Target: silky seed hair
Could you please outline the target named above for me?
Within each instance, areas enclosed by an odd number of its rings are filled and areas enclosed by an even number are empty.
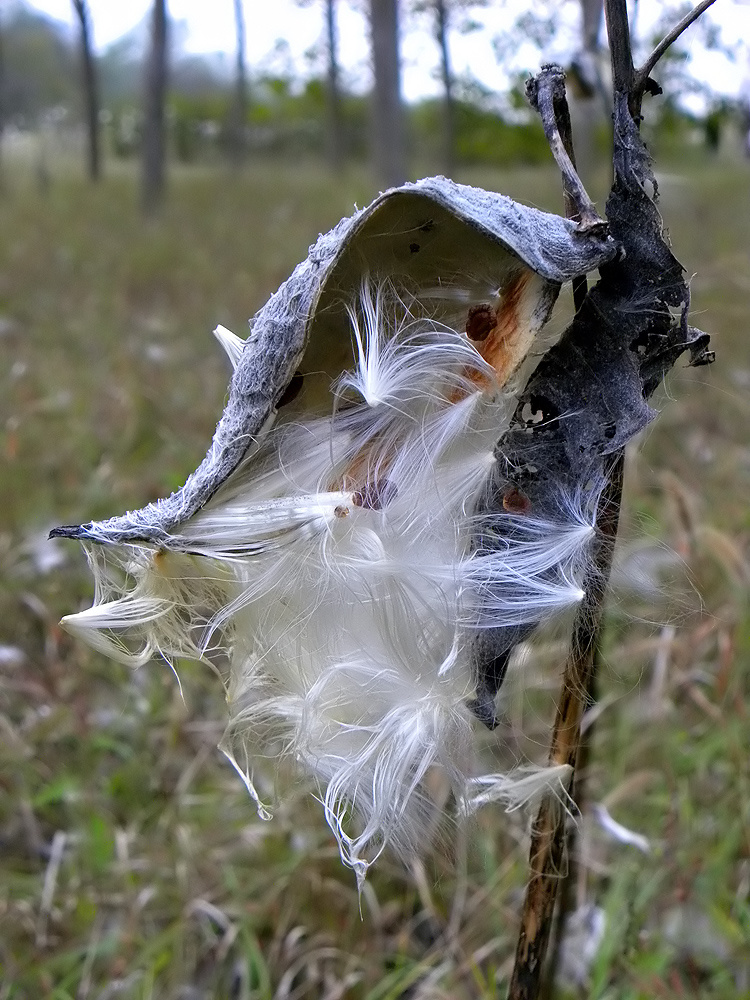
[[[553,515],[538,515],[519,490],[508,489],[494,512],[474,514],[476,501],[494,474],[496,442],[509,425],[516,403],[510,371],[494,367],[477,351],[478,337],[496,319],[493,308],[467,312],[469,335],[419,317],[389,285],[366,282],[348,311],[356,364],[334,387],[332,413],[274,428],[205,505],[170,534],[166,545],[86,545],[96,584],[94,607],[63,619],[66,627],[112,658],[137,666],[157,656],[172,665],[183,657],[211,662],[223,656],[229,721],[221,746],[266,820],[270,815],[253,782],[253,761],[266,757],[288,760],[311,779],[341,853],[361,884],[374,860],[390,845],[404,858],[424,852],[441,818],[429,790],[431,773],[440,771],[453,792],[456,820],[491,802],[515,810],[551,789],[562,798],[569,769],[520,764],[505,773],[488,773],[478,749],[471,703],[476,687],[471,648],[479,632],[536,623],[580,602],[594,525],[595,496],[563,497]],[[216,336],[235,365],[243,342],[220,326]]]

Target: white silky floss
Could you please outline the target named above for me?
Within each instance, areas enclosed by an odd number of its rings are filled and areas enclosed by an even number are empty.
[[[555,523],[523,514],[472,515],[474,501],[493,468],[495,442],[508,425],[516,401],[465,335],[408,315],[386,290],[365,285],[358,305],[349,310],[357,364],[336,386],[332,416],[273,428],[251,457],[239,466],[204,507],[181,524],[164,548],[135,544],[85,547],[96,578],[95,607],[64,619],[66,627],[111,657],[138,666],[153,657],[210,659],[221,650],[231,665],[226,683],[230,720],[221,747],[243,778],[264,819],[270,815],[253,788],[251,762],[258,755],[291,757],[315,781],[343,860],[361,879],[388,843],[405,857],[425,849],[437,824],[426,778],[436,768],[448,778],[459,816],[493,800],[513,809],[551,789],[563,796],[569,767],[521,767],[507,774],[484,774],[474,740],[477,723],[467,705],[476,687],[470,648],[478,629],[537,622],[577,602],[594,524],[574,506]],[[216,334],[235,365],[244,343],[221,327]],[[476,542],[490,534],[495,541],[489,550]],[[505,539],[502,530],[512,521],[513,533]]]

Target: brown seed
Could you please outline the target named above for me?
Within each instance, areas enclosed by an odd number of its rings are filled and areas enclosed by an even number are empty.
[[[516,487],[512,485],[505,493],[502,500],[503,508],[510,513],[515,514],[527,514],[531,509],[531,502],[529,497]]]
[[[334,509],[334,515],[338,518],[346,518],[349,514],[349,508],[344,505],[337,505]]]
[[[375,510],[380,510],[388,504],[396,495],[396,487],[387,479],[383,478],[367,482],[362,489],[355,491],[352,495],[352,502],[359,507]]]
[[[488,304],[473,305],[469,310],[466,325],[466,333],[469,339],[476,341],[482,341],[487,338],[495,326],[497,317],[494,309]]]

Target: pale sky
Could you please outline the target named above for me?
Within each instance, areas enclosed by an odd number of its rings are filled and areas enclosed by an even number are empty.
[[[288,64],[299,77],[311,74],[305,52],[323,38],[323,4],[315,0],[300,8],[293,0],[244,0],[247,29],[247,59],[250,70]],[[718,53],[706,51],[686,34],[694,76],[710,82],[713,89],[734,96],[750,73],[750,0],[718,0],[705,16],[721,27],[724,42],[740,44],[735,63]],[[497,62],[491,42],[515,14],[532,5],[526,0],[495,1],[488,10],[477,9],[472,16],[484,25],[483,30],[465,36],[453,31],[450,42],[454,73],[469,71],[490,89],[504,90],[506,75]],[[234,52],[233,0],[168,0],[168,11],[173,20],[183,21],[186,31],[184,47],[189,53]],[[437,49],[429,33],[430,21],[425,18],[402,18],[403,93],[407,101],[439,93]],[[367,26],[363,11],[367,4],[358,0],[355,10],[344,0],[339,0],[337,7],[340,55],[346,82],[360,89],[369,81]],[[151,0],[89,0],[97,49],[103,49],[142,20],[151,6]],[[543,53],[543,61],[558,60],[565,62],[574,48],[578,4],[556,1],[567,30],[560,31],[554,45]],[[64,22],[73,23],[71,0],[33,0],[33,6]],[[646,33],[664,5],[659,0],[639,0],[637,32]],[[534,68],[539,54],[522,45],[516,54],[514,68]],[[277,50],[278,38],[288,43],[283,53]]]

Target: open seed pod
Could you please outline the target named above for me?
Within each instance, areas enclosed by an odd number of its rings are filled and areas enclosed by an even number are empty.
[[[593,270],[615,255],[616,245],[606,233],[578,233],[575,223],[515,202],[504,196],[434,177],[385,192],[368,207],[341,222],[312,246],[307,257],[250,322],[251,333],[244,343],[222,340],[235,366],[228,402],[205,460],[182,488],[166,499],[108,521],[56,528],[54,535],[91,539],[98,542],[155,541],[170,547],[170,533],[203,506],[267,432],[274,410],[302,359],[308,339],[334,331],[339,337],[350,338],[347,309],[357,298],[364,278],[380,282],[390,280],[413,312],[464,330],[469,308],[493,298],[504,330],[512,331],[512,365],[517,368],[549,314],[561,284]]]
[[[316,781],[343,858],[361,877],[388,841],[405,855],[423,848],[437,824],[429,777],[436,768],[446,777],[460,813],[492,800],[515,806],[561,780],[560,769],[521,768],[505,774],[485,774],[475,746],[472,703],[478,679],[473,650],[481,633],[525,628],[578,601],[599,483],[552,516],[526,510],[523,502],[488,505],[498,461],[496,442],[510,427],[522,382],[520,373],[563,283],[613,260],[618,249],[605,227],[582,234],[573,223],[490,193],[434,178],[387,192],[317,241],[304,261],[254,318],[246,342],[220,329],[218,334],[235,367],[228,403],[205,460],[178,492],[137,512],[52,532],[84,541],[97,584],[94,607],[64,620],[66,627],[109,655],[136,666],[154,657],[209,659],[224,672],[231,719],[222,746],[266,816],[252,781],[252,760],[259,755],[294,759]],[[334,389],[331,415],[274,427],[274,415],[310,338],[352,338],[355,364]]]

